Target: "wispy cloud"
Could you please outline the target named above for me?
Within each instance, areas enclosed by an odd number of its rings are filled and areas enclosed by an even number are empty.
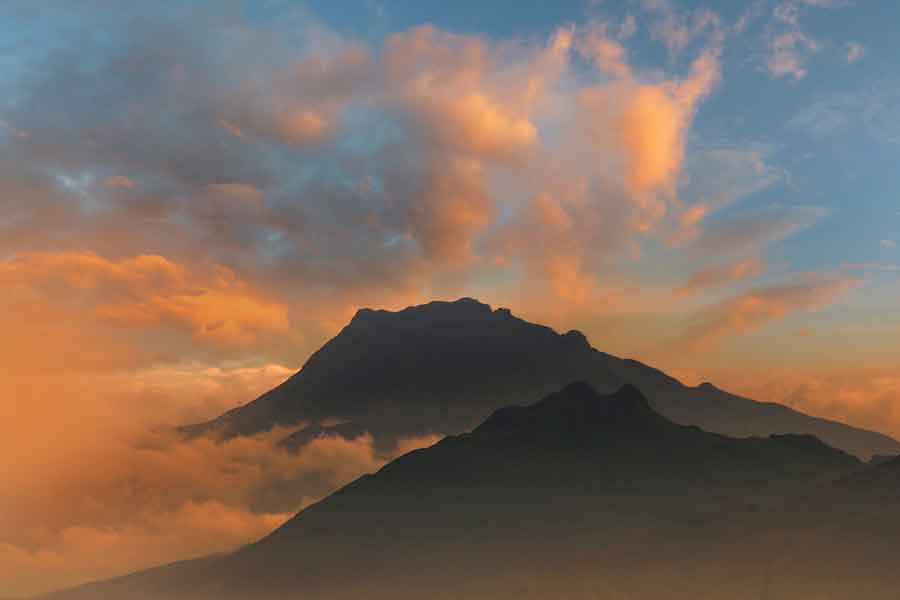
[[[819,138],[844,134],[862,133],[879,142],[894,144],[900,143],[900,103],[900,85],[895,80],[887,79],[861,89],[831,93],[817,99],[794,115],[788,123],[789,127]]]
[[[825,307],[838,299],[860,283],[859,279],[841,274],[809,274],[798,277],[793,281],[756,288],[703,309],[697,316],[694,324],[687,329],[679,341],[679,345],[696,350],[709,350],[729,335],[738,335],[753,331],[771,322],[783,319],[796,312],[814,310]]]
[[[900,264],[889,264],[883,263],[869,262],[867,263],[843,263],[839,266],[843,269],[856,270],[882,272],[891,272],[900,271]]]
[[[846,54],[846,59],[849,64],[856,63],[864,57],[866,53],[865,47],[861,44],[857,42],[849,42],[845,44]]]
[[[810,227],[829,214],[828,210],[822,207],[808,206],[771,206],[761,210],[748,212],[708,223],[704,231],[687,248],[701,256],[743,255],[755,253],[767,245],[777,242]]]
[[[773,78],[790,78],[796,81],[806,77],[808,71],[806,66],[811,56],[820,51],[824,45],[804,29],[803,18],[810,9],[834,9],[849,6],[851,3],[838,0],[782,0],[773,7],[771,24],[766,35],[767,53],[764,65]],[[862,47],[858,44],[849,44],[847,58],[851,62],[862,57]]]
[[[752,258],[729,263],[719,264],[706,267],[695,272],[683,287],[678,290],[678,295],[688,295],[710,287],[718,286],[758,277],[764,273],[765,267],[758,258]]]
[[[792,77],[795,81],[803,78],[808,74],[805,65],[808,56],[820,50],[820,45],[816,40],[799,31],[791,31],[774,36],[769,45],[770,52],[766,63],[769,73],[775,78]]]

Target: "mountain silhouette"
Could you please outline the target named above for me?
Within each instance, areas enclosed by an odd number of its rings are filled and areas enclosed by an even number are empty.
[[[113,598],[172,600],[311,598],[506,598],[758,598],[763,589],[769,598],[896,598],[900,557],[877,552],[900,540],[900,525],[887,524],[888,540],[868,528],[889,506],[867,507],[868,495],[847,508],[858,482],[891,500],[900,494],[900,466],[888,464],[873,467],[810,436],[789,434],[737,439],[675,423],[656,412],[637,387],[626,384],[613,394],[600,395],[586,382],[576,382],[532,405],[500,408],[471,432],[446,438],[432,447],[407,453],[373,474],[364,476],[304,510],[268,536],[229,555],[190,561],[51,595],[54,600],[95,600]],[[845,538],[876,566],[861,569],[843,547]],[[869,578],[863,589],[842,581],[854,582],[864,574]],[[864,484],[872,479],[884,479],[877,489]]]
[[[298,373],[262,396],[211,421],[182,428],[186,434],[249,435],[279,426],[328,421],[340,422],[345,431],[372,433],[379,449],[391,448],[400,438],[428,434],[454,434],[470,430],[499,407],[524,401],[536,401],[570,382],[584,380],[603,393],[613,392],[626,383],[634,385],[647,397],[653,408],[673,421],[736,437],[797,433],[814,435],[828,444],[866,459],[873,455],[900,455],[900,443],[890,437],[807,415],[775,403],[760,403],[721,390],[708,383],[690,388],[662,372],[637,361],[619,358],[593,349],[583,334],[574,330],[564,334],[517,318],[506,309],[496,309],[467,297],[454,302],[437,301],[395,312],[361,309],[341,332],[314,353]],[[323,431],[314,428],[285,444],[293,449]]]

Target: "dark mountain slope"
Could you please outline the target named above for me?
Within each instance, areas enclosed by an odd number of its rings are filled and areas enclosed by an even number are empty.
[[[621,359],[593,349],[581,333],[574,331],[561,335],[549,328],[523,321],[504,309],[495,310],[470,298],[451,302],[434,302],[396,312],[362,309],[342,331],[316,352],[296,375],[254,401],[233,410],[212,421],[183,428],[189,435],[217,431],[229,436],[251,434],[280,425],[336,419],[372,433],[381,447],[389,447],[400,437],[431,433],[452,434],[469,430],[501,406],[526,401],[536,401],[571,381],[585,380],[601,392],[610,392],[629,382],[645,393],[654,409],[678,423],[696,425],[707,430],[738,437],[770,435],[776,433],[810,433],[831,445],[865,458],[875,454],[900,454],[900,443],[883,435],[808,416],[778,404],[760,403],[724,392],[707,383],[692,389],[657,370],[635,361]]]
[[[58,600],[117,598],[184,600],[220,598],[473,598],[520,597],[547,598],[756,598],[785,535],[803,536],[811,528],[796,517],[803,491],[866,469],[857,459],[807,436],[735,439],[676,424],[656,413],[636,387],[626,386],[610,396],[600,396],[585,383],[576,383],[532,406],[502,408],[469,434],[449,437],[434,446],[405,455],[373,475],[363,477],[301,513],[267,537],[227,557],[178,565],[55,595]]]
[[[785,514],[791,515],[796,528],[778,533],[779,552],[773,554],[768,570],[770,575],[769,598],[777,599],[810,598],[842,599],[859,598],[874,599],[900,598],[900,509],[900,461],[896,460],[874,466],[870,465],[837,479],[821,482],[785,508]]]

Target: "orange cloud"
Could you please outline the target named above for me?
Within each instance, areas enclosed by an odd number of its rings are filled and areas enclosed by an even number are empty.
[[[77,455],[43,468],[40,480],[14,477],[7,482],[16,491],[0,495],[0,537],[0,579],[5,593],[21,591],[41,591],[98,578],[104,578],[174,560],[229,550],[265,535],[298,510],[365,473],[376,471],[390,458],[436,442],[439,436],[403,439],[393,451],[383,455],[376,452],[370,435],[349,439],[336,436],[318,437],[293,454],[277,445],[290,431],[277,429],[261,435],[218,442],[205,438],[184,441],[163,431],[122,437],[122,433],[80,445]]]
[[[0,326],[6,342],[0,349],[0,362],[8,369],[0,380],[0,448],[4,478],[0,499],[0,595],[28,594],[125,573],[174,560],[228,550],[264,535],[302,506],[358,476],[379,468],[391,455],[434,442],[433,438],[404,441],[393,453],[377,454],[368,435],[351,440],[324,436],[292,455],[277,446],[288,430],[221,443],[206,439],[184,440],[159,427],[211,418],[279,384],[297,368],[249,360],[266,334],[281,335],[285,326],[281,305],[267,298],[227,269],[207,270],[151,255],[115,260],[84,252],[22,253],[0,263]],[[223,325],[228,337],[207,340],[197,317],[216,314],[231,322]],[[220,348],[236,349],[239,362],[221,361]],[[181,338],[164,337],[158,347],[154,340],[161,330]],[[268,311],[275,310],[274,327],[267,327]],[[217,351],[210,356],[197,348]]]
[[[425,25],[390,37],[384,55],[387,90],[384,95],[385,104],[399,111],[410,130],[411,142],[422,148],[415,158],[423,163],[418,180],[400,183],[408,203],[407,212],[412,236],[422,247],[428,260],[455,266],[472,261],[475,238],[490,224],[495,214],[488,177],[496,167],[519,169],[540,149],[540,132],[531,114],[542,106],[554,82],[566,68],[573,35],[567,29],[557,32],[546,47],[525,49],[511,53],[478,37],[455,35]]]
[[[658,83],[644,83],[631,79],[623,80],[611,86],[587,88],[581,94],[581,104],[591,132],[598,132],[597,143],[608,148],[610,144],[608,125],[612,125],[615,139],[612,147],[622,149],[626,173],[626,182],[631,198],[644,211],[635,223],[637,229],[645,230],[650,228],[663,217],[666,211],[666,204],[656,194],[672,195],[675,191],[684,156],[685,135],[699,101],[709,94],[719,77],[719,64],[716,52],[708,51],[693,62],[688,77],[682,81],[671,80]]]
[[[321,144],[327,140],[339,129],[344,110],[370,77],[371,57],[368,50],[358,44],[344,43],[332,52],[315,53],[276,75],[272,81],[251,81],[231,102],[219,124],[236,137],[243,139],[249,134],[291,145],[302,146]]]
[[[629,154],[629,182],[634,192],[643,193],[661,187],[671,186],[681,164],[683,155],[682,137],[684,124],[681,107],[673,99],[665,88],[653,85],[641,85],[632,90],[619,124],[620,134]]]
[[[134,181],[127,177],[119,175],[106,178],[103,182],[103,186],[110,189],[134,189],[135,185]]]
[[[232,548],[267,532],[287,515],[255,510],[239,499],[247,496],[262,467],[241,463],[241,456],[264,452],[262,441],[242,448],[184,446],[164,433],[147,434],[155,425],[212,417],[283,381],[289,370],[278,366],[229,368],[185,365],[141,368],[116,358],[132,349],[120,339],[113,345],[103,333],[81,325],[76,339],[60,344],[59,332],[67,320],[42,326],[28,314],[5,315],[0,323],[12,346],[0,350],[0,359],[9,369],[0,380],[0,445],[5,484],[0,492],[0,594],[19,595],[122,573],[172,560]],[[16,343],[43,335],[50,338],[36,348]],[[105,363],[84,364],[84,353],[104,355]],[[234,475],[222,474],[230,462],[239,466]],[[221,473],[217,479],[206,467]]]
[[[815,310],[829,305],[860,283],[857,278],[835,275],[812,274],[801,277],[795,282],[758,288],[704,309],[694,325],[688,328],[681,341],[684,345],[696,349],[708,349],[729,334],[741,334],[758,328],[772,321],[783,319],[793,312]]]
[[[434,121],[435,133],[443,143],[469,153],[488,156],[512,156],[535,145],[537,141],[537,129],[529,120],[505,113],[502,107],[481,94],[474,92],[462,97],[456,98],[443,107],[433,107],[435,112],[431,117]]]
[[[578,304],[583,303],[590,298],[590,294],[594,287],[591,277],[582,270],[579,258],[574,256],[558,256],[550,256],[546,262],[545,267],[553,293],[560,299],[566,302]]]
[[[422,194],[409,210],[410,227],[413,235],[422,245],[426,257],[441,262],[464,264],[473,258],[473,237],[489,224],[494,209],[484,186],[483,169],[477,161],[460,158],[448,158],[444,163],[433,165],[425,179]]]
[[[190,333],[197,341],[228,346],[252,344],[265,334],[287,334],[289,326],[286,306],[263,296],[225,267],[217,267],[213,273],[198,278],[183,266],[155,254],[114,261],[89,252],[59,252],[55,253],[24,253],[0,264],[0,287],[24,288],[58,303],[72,302],[85,303],[93,307],[94,318],[123,327],[149,328],[170,327]]]
[[[679,295],[691,294],[706,288],[757,277],[764,273],[765,267],[757,257],[731,263],[714,265],[695,272],[684,286],[677,291]]]
[[[685,133],[698,101],[708,94],[719,77],[719,67],[717,59],[711,52],[703,55],[692,64],[689,76],[685,81],[660,85],[640,85],[633,89],[620,118],[620,133],[630,156],[629,167],[629,181],[633,190],[640,194],[659,188],[673,189],[683,160]]]
[[[578,50],[582,55],[595,63],[599,69],[610,76],[622,79],[632,79],[632,71],[627,59],[627,52],[622,44],[608,37],[606,27],[590,29],[579,41]]]
[[[5,594],[21,595],[42,592],[119,575],[139,568],[169,563],[173,557],[193,558],[233,549],[265,535],[289,518],[291,514],[256,514],[244,509],[230,507],[215,501],[198,503],[189,502],[174,512],[153,515],[144,522],[137,522],[117,528],[74,526],[61,531],[54,543],[32,548],[0,542],[0,579]]]
[[[388,77],[390,101],[399,103],[415,121],[423,133],[431,142],[447,149],[477,157],[509,160],[521,155],[538,142],[538,128],[528,119],[527,108],[512,100],[510,90],[504,89],[504,84],[494,78],[500,69],[492,48],[478,37],[453,35],[425,25],[391,37],[388,41],[385,60]]]
[[[263,193],[258,189],[251,185],[242,183],[232,182],[228,183],[208,184],[205,188],[205,192],[215,200],[218,199],[224,202],[248,205],[258,209],[263,205],[264,199]]]

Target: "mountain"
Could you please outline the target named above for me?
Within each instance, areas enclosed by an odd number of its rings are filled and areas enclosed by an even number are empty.
[[[893,455],[882,455],[876,454],[871,456],[868,462],[872,465],[878,465],[892,461],[900,457]]]
[[[790,433],[810,434],[833,446],[866,459],[875,454],[900,454],[900,443],[884,435],[806,415],[779,404],[758,402],[728,393],[707,383],[691,388],[660,371],[636,361],[619,358],[593,349],[583,334],[574,330],[562,335],[549,328],[519,319],[505,309],[492,310],[488,305],[466,298],[453,302],[435,302],[395,312],[361,309],[341,332],[312,355],[300,371],[279,386],[260,397],[209,422],[182,428],[189,436],[214,432],[227,436],[255,434],[277,425],[288,426],[300,423],[342,423],[343,432],[318,425],[285,444],[295,448],[321,433],[371,432],[380,448],[391,448],[401,438],[432,433],[453,434],[470,430],[499,407],[523,401],[536,401],[571,381],[585,380],[601,392],[611,392],[630,382],[648,398],[654,409],[677,423],[695,425],[710,431],[737,437]]]
[[[656,412],[638,388],[627,384],[610,395],[600,395],[586,383],[576,381],[534,405],[500,408],[470,433],[447,437],[436,445],[404,455],[372,475],[364,476],[300,513],[270,535],[230,555],[186,562],[52,595],[52,600],[95,600],[117,598],[141,600],[287,599],[535,598],[728,599],[757,598],[895,598],[900,580],[900,558],[891,550],[900,540],[895,500],[900,496],[900,465],[871,466],[806,434],[736,439],[674,423]],[[882,531],[872,527],[884,519]]]

